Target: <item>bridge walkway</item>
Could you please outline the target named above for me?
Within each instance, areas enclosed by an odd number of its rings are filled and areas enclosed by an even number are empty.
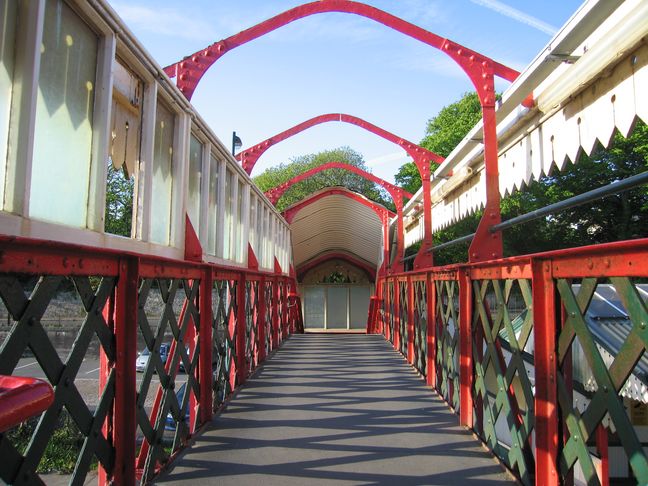
[[[381,335],[295,334],[250,378],[225,409],[175,462],[173,468],[157,479],[156,484],[259,484],[264,485],[345,484],[397,484],[401,485],[430,484],[448,485],[507,484],[514,483],[503,469],[469,432],[458,426],[458,419]]]

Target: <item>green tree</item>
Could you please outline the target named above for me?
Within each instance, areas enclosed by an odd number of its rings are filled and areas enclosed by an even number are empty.
[[[280,212],[311,194],[326,187],[341,186],[362,194],[368,198],[393,210],[393,203],[389,197],[382,189],[378,189],[374,183],[358,175],[343,169],[329,169],[291,186],[277,203],[277,208]],[[315,154],[304,155],[293,158],[290,163],[282,164],[268,169],[253,179],[257,186],[264,192],[281,184],[306,171],[329,162],[340,162],[355,166],[369,172],[362,155],[348,147],[341,147],[332,150],[328,150]]]
[[[438,114],[430,119],[427,123],[425,136],[419,145],[444,157],[448,156],[464,137],[481,119],[481,105],[476,92],[469,92],[464,94],[460,100],[441,109]],[[412,193],[416,192],[421,186],[421,179],[418,170],[413,162],[408,162],[400,167],[395,176],[396,184]],[[439,164],[431,163],[431,171],[435,171]]]
[[[124,169],[114,169],[112,162],[109,162],[108,166],[106,196],[105,221],[105,232],[131,238],[134,189],[134,178],[128,177]]]
[[[504,235],[504,252],[506,256],[525,254],[556,249],[635,238],[645,236],[648,225],[648,192],[645,187],[600,200],[505,230]],[[616,135],[610,148],[598,147],[590,157],[582,155],[577,164],[568,163],[561,172],[557,170],[502,199],[501,206],[503,221],[644,171],[648,168],[648,127],[639,120],[628,138]],[[421,144],[425,147],[444,156],[448,155],[481,118],[481,108],[476,93],[467,93],[459,101],[444,108],[428,122],[426,135]],[[434,243],[438,244],[475,232],[482,212],[478,212],[434,234]],[[439,265],[465,261],[469,244],[465,243],[435,252],[435,264]],[[396,180],[401,184],[412,184],[417,190],[415,174],[411,171],[415,164],[401,166]]]

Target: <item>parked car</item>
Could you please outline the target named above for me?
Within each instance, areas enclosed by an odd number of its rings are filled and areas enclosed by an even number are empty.
[[[165,422],[165,431],[176,431],[176,423],[173,417],[171,411],[167,415]],[[186,390],[186,382],[181,386],[176,393],[176,397],[179,405],[181,408]],[[183,421],[188,424],[190,417],[189,405],[187,407]]]
[[[138,355],[136,362],[136,372],[144,372],[148,364],[150,356],[150,350],[145,347]],[[163,364],[165,364],[169,355],[170,345],[169,343],[164,343],[160,345],[159,353]]]

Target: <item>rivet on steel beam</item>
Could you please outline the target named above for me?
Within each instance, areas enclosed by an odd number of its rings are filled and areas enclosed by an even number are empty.
[[[68,259],[67,257],[63,257],[62,261],[62,265],[63,267],[67,267],[68,265]]]
[[[84,264],[84,260],[80,258],[78,263],[78,267],[81,268],[83,268]]]
[[[645,329],[646,327],[646,323],[643,321],[641,321],[639,325],[641,329]]]

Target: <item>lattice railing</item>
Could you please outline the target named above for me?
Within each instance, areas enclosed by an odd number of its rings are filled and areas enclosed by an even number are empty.
[[[636,240],[481,263],[429,269],[380,278],[377,287],[383,294],[375,295],[387,325],[367,326],[370,331],[380,330],[458,414],[460,423],[473,429],[489,449],[525,484],[610,484],[611,478],[630,484],[648,484],[648,457],[645,452],[648,399],[648,279],[648,240]]]
[[[89,471],[98,464],[99,483],[128,484],[149,482],[185,446],[198,427],[210,421],[213,409],[219,407],[264,359],[268,350],[297,329],[294,316],[288,325],[288,289],[295,286],[289,277],[241,269],[227,269],[205,264],[112,253],[98,249],[29,240],[0,238],[0,375],[38,376],[53,386],[54,403],[39,416],[0,434],[0,479],[7,484],[42,484],[39,473],[50,470],[50,452],[64,434],[74,434],[77,460],[71,463],[71,484],[83,484]],[[57,332],[50,332],[50,323],[69,322],[63,342]],[[267,342],[266,335],[276,337]]]

